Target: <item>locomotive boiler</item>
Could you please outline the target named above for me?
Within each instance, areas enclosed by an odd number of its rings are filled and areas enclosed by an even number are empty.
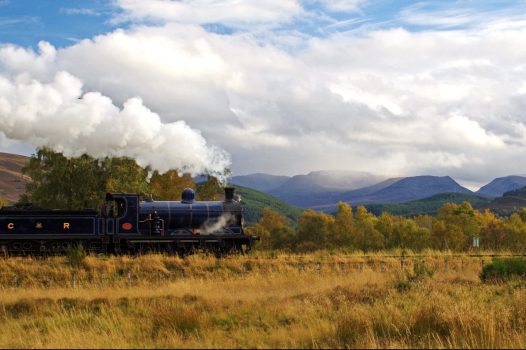
[[[194,191],[190,189],[183,190],[181,201],[166,201],[140,200],[137,194],[107,193],[101,213],[91,210],[74,211],[56,210],[35,210],[24,208],[3,208],[0,212],[0,250],[6,254],[43,254],[64,252],[67,246],[81,244],[87,250],[96,252],[135,253],[154,251],[183,254],[187,254],[200,249],[219,254],[249,251],[257,237],[246,235],[243,228],[243,206],[234,199],[234,188],[225,188],[225,201],[196,201]]]

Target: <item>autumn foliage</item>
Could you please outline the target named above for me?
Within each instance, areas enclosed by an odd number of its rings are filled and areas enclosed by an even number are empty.
[[[434,249],[458,251],[466,251],[472,249],[473,238],[479,239],[481,249],[496,250],[509,250],[521,253],[526,247],[526,209],[507,218],[501,218],[486,210],[482,212],[475,209],[467,202],[460,204],[446,204],[441,208],[436,216],[422,215],[410,218],[392,215],[386,212],[377,217],[369,213],[365,207],[359,206],[353,209],[347,204],[340,202],[336,213],[332,215],[311,210],[306,210],[299,219],[298,227],[295,231],[283,216],[267,208],[258,224],[249,229],[251,233],[261,235],[262,241],[259,248],[288,248],[299,251],[310,251],[320,249],[329,249],[358,250],[366,252],[386,249],[401,248],[419,251],[426,249]]]

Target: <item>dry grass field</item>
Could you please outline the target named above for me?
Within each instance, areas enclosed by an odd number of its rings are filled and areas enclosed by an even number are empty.
[[[481,283],[479,277],[482,265],[491,262],[491,257],[452,255],[430,251],[421,256],[393,257],[396,253],[388,252],[370,257],[326,252],[302,255],[256,253],[248,256],[236,256],[220,259],[211,256],[197,255],[184,258],[155,255],[136,257],[87,257],[78,268],[71,266],[66,257],[37,258],[11,258],[0,260],[0,348],[86,348],[171,347],[194,348],[343,348],[364,347],[413,348],[442,347],[451,348],[526,347],[526,282],[515,280],[504,283]]]

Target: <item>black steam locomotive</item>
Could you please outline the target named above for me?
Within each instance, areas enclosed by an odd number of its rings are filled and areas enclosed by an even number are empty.
[[[150,251],[164,252],[184,255],[200,249],[219,254],[248,251],[258,237],[246,235],[243,229],[243,209],[240,203],[234,199],[234,188],[225,188],[225,201],[194,201],[194,190],[188,189],[182,191],[182,201],[156,201],[150,200],[140,201],[137,194],[107,194],[101,213],[94,210],[71,211],[63,210],[41,210],[25,208],[8,207],[0,209],[0,252],[5,254],[26,255],[60,254],[65,252],[68,246],[76,246],[80,243],[85,250],[98,253],[138,253]]]

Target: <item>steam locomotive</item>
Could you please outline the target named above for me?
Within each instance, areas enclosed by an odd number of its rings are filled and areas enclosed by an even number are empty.
[[[184,255],[200,249],[218,254],[249,251],[257,237],[246,235],[243,229],[243,209],[240,203],[234,199],[234,188],[225,188],[225,201],[196,201],[194,190],[186,188],[182,193],[181,201],[166,201],[140,200],[137,194],[107,193],[101,213],[94,210],[42,210],[26,208],[7,207],[0,210],[0,253],[16,255],[32,255],[63,254],[69,247],[81,245],[87,251],[98,253],[138,253],[150,251],[164,252]]]

